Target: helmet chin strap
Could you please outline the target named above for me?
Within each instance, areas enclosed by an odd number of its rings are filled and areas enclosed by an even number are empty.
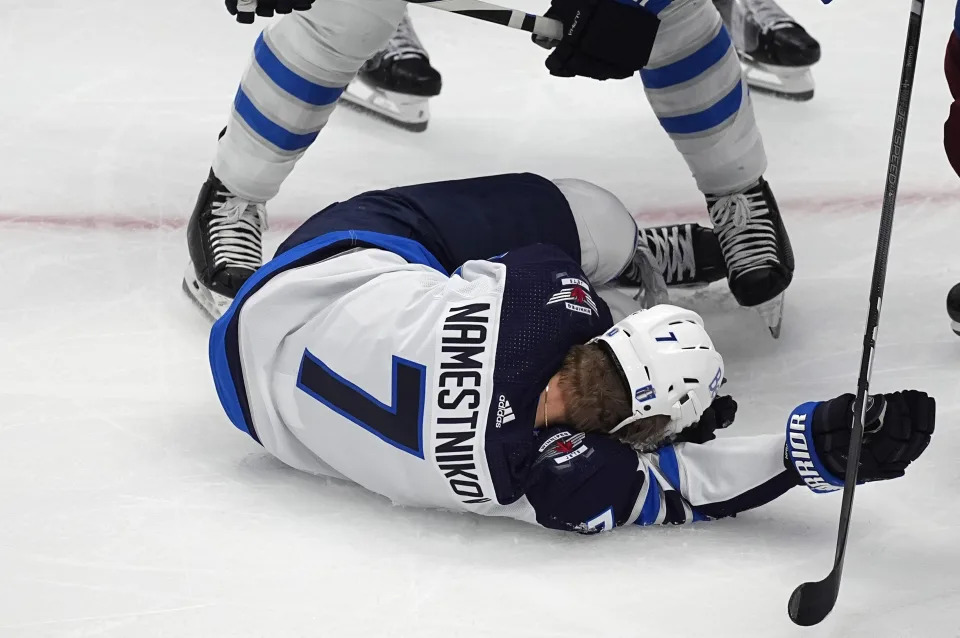
[[[691,392],[687,396],[687,400],[674,404],[671,415],[671,419],[668,430],[671,435],[679,434],[683,430],[697,423],[703,414],[703,407],[696,393]]]
[[[613,434],[625,427],[643,418],[643,415],[635,412],[626,418],[621,421],[611,429],[608,432],[608,434]]]
[[[692,392],[687,395],[688,400],[676,403],[672,406],[669,424],[667,430],[669,434],[674,435],[698,421],[703,412],[702,406],[697,396]],[[609,430],[607,434],[614,434],[625,427],[646,417],[659,415],[645,415],[635,412]]]

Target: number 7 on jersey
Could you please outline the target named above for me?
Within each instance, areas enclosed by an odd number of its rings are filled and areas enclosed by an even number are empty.
[[[355,384],[342,377],[309,351],[305,349],[301,362],[297,384],[300,389],[345,418],[358,425],[387,443],[419,458],[424,459],[423,442],[423,424],[425,403],[426,367],[394,355],[392,359],[391,394],[391,405],[385,405]]]

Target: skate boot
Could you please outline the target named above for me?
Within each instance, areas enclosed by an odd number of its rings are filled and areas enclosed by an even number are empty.
[[[187,228],[188,249],[191,261],[186,270],[183,282],[184,291],[214,319],[220,318],[244,283],[262,263],[262,234],[267,228],[265,204],[249,201],[233,194],[225,187],[211,170],[208,178],[202,188]]]
[[[638,297],[643,296],[642,303],[646,307],[667,301],[667,287],[691,288],[704,287],[726,276],[726,267],[718,239],[712,230],[696,224],[682,224],[638,229],[638,247],[632,262],[617,280],[620,285],[642,287]]]
[[[948,294],[946,303],[948,312],[951,322],[951,327],[955,334],[960,335],[960,282],[952,287]]]
[[[802,101],[812,99],[815,87],[810,67],[819,61],[821,53],[819,43],[773,0],[715,0],[736,46],[748,85],[757,91],[788,99]]]
[[[366,62],[357,76],[344,92],[343,97],[347,103],[362,108],[406,129],[419,132],[427,128],[429,117],[428,99],[439,95],[442,83],[441,76],[430,64],[428,55],[416,35],[409,16],[406,12],[394,35],[383,49]]]
[[[774,197],[768,183],[762,178],[742,191],[722,196],[706,195],[709,211],[726,265],[729,288],[740,305],[757,308],[775,339],[779,336],[782,319],[783,294],[793,278],[794,259],[791,245]]]

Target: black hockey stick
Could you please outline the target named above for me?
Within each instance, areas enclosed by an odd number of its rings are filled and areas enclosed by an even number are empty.
[[[494,23],[529,32],[533,34],[550,40],[559,41],[562,36],[562,23],[557,20],[504,7],[481,0],[404,0],[407,2],[463,15],[476,19]]]
[[[870,302],[862,355],[845,478],[837,544],[833,568],[824,580],[817,582],[805,582],[794,590],[787,605],[790,619],[800,626],[810,626],[821,622],[832,610],[837,600],[845,553],[862,444],[865,410],[875,348],[891,238],[894,213],[898,187],[921,28],[924,0],[913,0],[902,69],[898,102],[889,162],[871,287]]]

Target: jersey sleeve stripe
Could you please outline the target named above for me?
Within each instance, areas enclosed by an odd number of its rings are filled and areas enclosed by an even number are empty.
[[[654,524],[659,525],[664,524],[667,519],[668,510],[666,498],[666,494],[661,488],[658,495],[659,497],[659,509]]]
[[[679,465],[675,449],[671,445],[658,450],[658,465],[666,480],[674,489],[682,491],[680,472]]]
[[[662,496],[659,484],[653,472],[652,468],[648,468],[646,480],[647,490],[642,509],[635,524],[644,526],[656,524],[662,515]]]
[[[632,510],[628,518],[623,525],[638,524],[638,520],[641,515],[649,489],[650,484],[650,480],[644,480],[640,491],[636,499]],[[638,453],[637,458],[638,465],[636,471],[642,473],[646,476],[646,468]]]

